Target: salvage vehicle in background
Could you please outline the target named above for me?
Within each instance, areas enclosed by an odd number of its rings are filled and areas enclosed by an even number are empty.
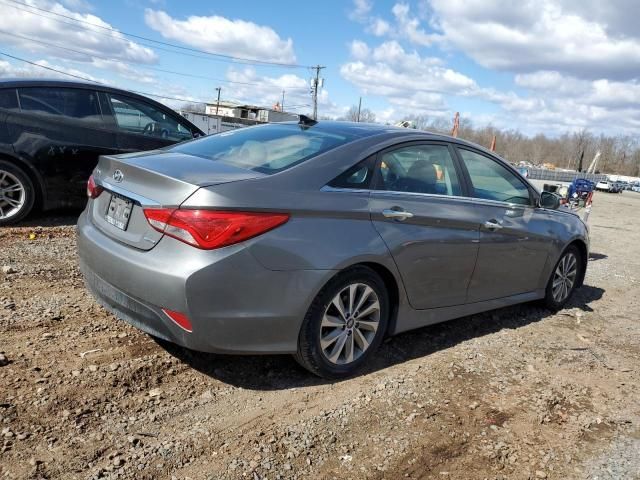
[[[0,226],[16,222],[23,218],[35,207],[46,209],[64,206],[83,206],[86,201],[85,194],[86,181],[101,155],[152,150],[203,135],[200,130],[171,109],[157,102],[137,94],[96,84],[49,80],[1,80],[0,85]]]
[[[583,281],[588,259],[588,228],[578,216],[565,209],[559,210],[559,196],[549,192],[539,193],[515,168],[482,147],[453,138],[404,128],[345,122],[316,122],[302,116],[300,123],[269,124],[222,133],[153,152],[122,156],[103,156],[88,183],[89,203],[77,222],[80,268],[94,297],[111,312],[150,334],[194,350],[224,353],[292,353],[307,370],[330,379],[348,376],[368,364],[385,336],[470,314],[541,298],[549,309],[561,309]]]
[[[596,183],[596,190],[610,192],[612,186],[611,182],[610,182],[606,180],[603,180]]]

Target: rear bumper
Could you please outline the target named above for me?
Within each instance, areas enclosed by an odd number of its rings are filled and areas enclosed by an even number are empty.
[[[99,303],[119,318],[152,335],[194,350],[218,353],[292,353],[296,352],[299,330],[306,311],[313,298],[334,272],[326,270],[274,271],[263,268],[242,244],[211,251],[199,250],[168,237],[163,238],[152,250],[144,251],[127,246],[110,238],[97,229],[83,212],[78,221],[78,249],[81,269],[88,288]],[[163,308],[187,314],[194,328],[191,333],[182,329],[164,314]]]

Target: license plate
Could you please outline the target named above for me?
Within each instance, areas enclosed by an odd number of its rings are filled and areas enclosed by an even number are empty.
[[[132,201],[113,193],[105,216],[105,220],[109,223],[122,230],[126,230],[127,229],[133,206]]]

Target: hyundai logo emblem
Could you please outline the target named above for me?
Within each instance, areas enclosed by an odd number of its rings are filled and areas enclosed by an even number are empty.
[[[119,183],[123,181],[124,177],[124,175],[121,170],[118,169],[114,171],[113,176],[114,181]]]

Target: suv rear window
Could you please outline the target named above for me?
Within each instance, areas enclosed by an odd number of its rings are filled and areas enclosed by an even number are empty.
[[[327,151],[354,140],[357,135],[331,133],[311,128],[305,128],[297,125],[272,124],[263,126],[249,127],[213,135],[172,147],[172,151],[198,156],[266,174],[272,174],[285,170]]]

